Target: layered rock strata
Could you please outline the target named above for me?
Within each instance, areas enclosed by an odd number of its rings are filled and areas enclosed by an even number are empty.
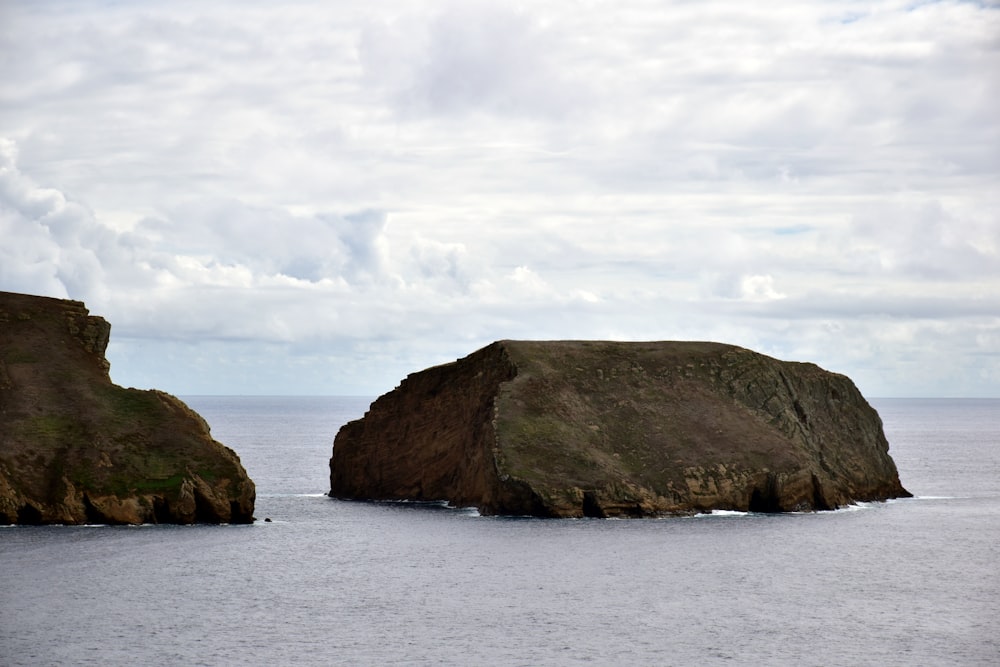
[[[163,392],[120,388],[111,382],[105,354],[111,327],[103,318],[92,316],[81,302],[0,292],[0,524],[34,524],[247,523],[252,521],[256,489],[234,452],[212,439],[205,421],[178,399]]]
[[[827,510],[857,502],[908,496],[889,453],[880,418],[849,378],[808,363],[785,362],[731,345],[702,342],[498,341],[458,361],[411,374],[394,390],[376,400],[363,418],[344,425],[336,435],[330,466],[331,496],[346,499],[445,500],[457,506],[477,506],[482,513],[550,517],[640,517],[724,510],[768,512]]]

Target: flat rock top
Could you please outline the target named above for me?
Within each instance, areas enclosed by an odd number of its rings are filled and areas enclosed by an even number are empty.
[[[688,468],[742,465],[782,469],[798,460],[797,449],[790,447],[785,433],[768,423],[778,416],[768,413],[767,395],[784,389],[779,374],[784,363],[729,345],[707,342],[654,342],[632,343],[575,341],[534,342],[504,341],[504,346],[518,370],[517,378],[500,389],[498,435],[506,464],[515,476],[539,484],[567,483],[585,488],[599,483],[610,475],[660,487],[670,481],[682,486]],[[746,390],[739,382],[760,385],[762,396],[757,406],[735,398]],[[796,363],[796,371],[822,373],[817,366]]]

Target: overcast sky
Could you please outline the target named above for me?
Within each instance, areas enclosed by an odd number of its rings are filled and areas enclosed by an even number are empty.
[[[647,2],[551,1],[534,3],[373,0],[369,2],[64,2],[0,0],[0,290],[78,299],[114,325],[108,353],[115,382],[182,394],[382,394],[410,372],[455,359],[497,339],[717,340],[848,374],[868,396],[1000,396],[1000,2],[660,0]]]

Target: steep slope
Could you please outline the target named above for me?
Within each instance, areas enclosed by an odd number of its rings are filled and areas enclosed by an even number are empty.
[[[53,523],[251,523],[256,491],[235,453],[212,439],[206,422],[179,400],[163,392],[126,389],[111,383],[104,353],[109,340],[110,326],[103,318],[91,316],[81,302],[0,292],[0,523],[48,524]]]
[[[485,513],[548,516],[647,516],[725,509],[769,512],[830,509],[854,502],[909,496],[900,484],[878,416],[849,379],[811,364],[784,362],[730,345],[690,342],[500,341],[455,362],[410,375],[395,390],[379,398],[363,418],[345,425],[336,436],[331,463],[331,496],[343,498],[437,500],[478,507]]]

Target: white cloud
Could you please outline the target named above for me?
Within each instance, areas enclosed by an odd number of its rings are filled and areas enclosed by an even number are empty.
[[[0,98],[0,288],[82,299],[113,322],[114,372],[174,391],[380,392],[417,368],[460,356],[495,338],[690,338],[728,340],[779,356],[810,359],[854,377],[875,393],[996,394],[1000,280],[1000,90],[999,11],[988,3],[776,2],[763,7],[732,1],[609,4],[562,1],[516,6],[487,2],[318,3],[6,3],[1,25]]]
[[[743,277],[741,281],[741,294],[743,298],[752,301],[767,301],[786,298],[787,295],[777,291],[774,284],[774,278],[770,275],[753,275]]]

